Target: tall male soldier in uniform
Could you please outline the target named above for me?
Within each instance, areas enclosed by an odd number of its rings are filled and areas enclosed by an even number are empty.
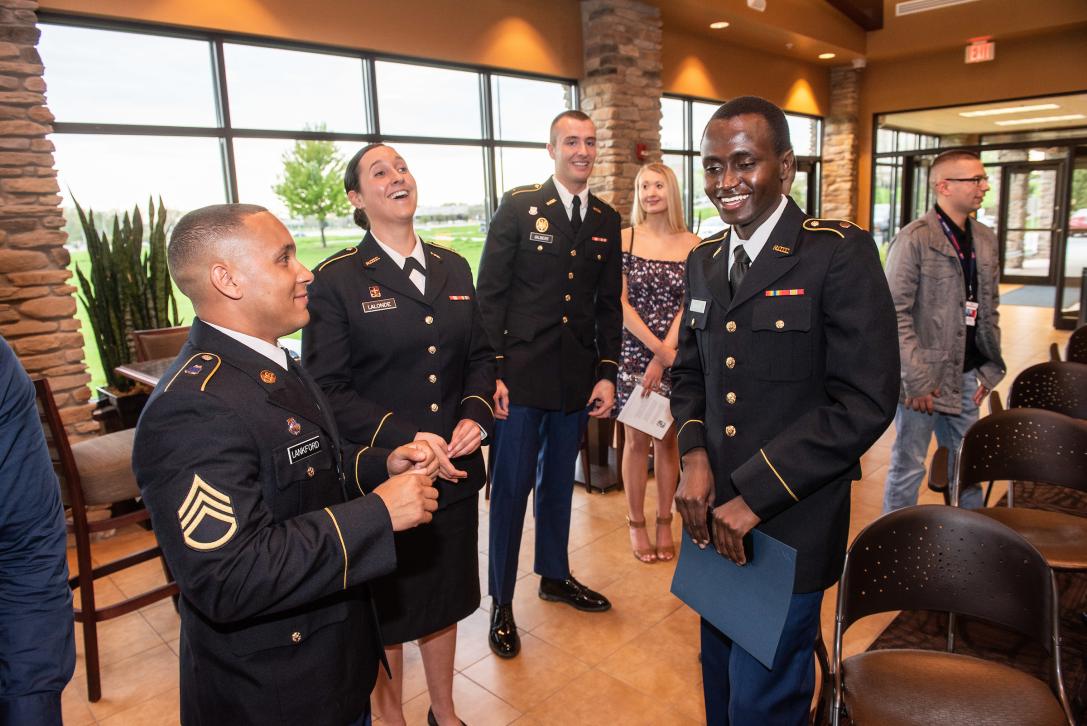
[[[813,654],[823,590],[836,581],[841,569],[848,532],[851,480],[860,479],[859,458],[891,422],[898,393],[898,351],[894,311],[872,237],[847,221],[812,219],[781,192],[794,161],[786,118],[780,109],[762,98],[740,97],[718,108],[706,128],[701,148],[706,193],[732,231],[708,240],[693,251],[687,261],[687,291],[677,359],[673,367],[672,409],[678,428],[683,471],[676,500],[687,534],[702,548],[712,543],[720,554],[741,565],[746,562],[742,538],[754,527],[798,550],[792,601],[771,670],[765,667],[705,620],[701,626],[702,665],[708,724],[806,724],[814,685]]]
[[[192,300],[196,313],[189,340],[150,398],[135,435],[133,465],[159,541],[181,591],[181,717],[184,724],[326,724],[330,726],[363,723],[369,712],[368,698],[382,651],[366,581],[394,570],[393,533],[429,521],[438,497],[431,484],[438,465],[430,449],[414,443],[391,452],[363,447],[343,458],[331,409],[313,380],[276,343],[278,337],[300,328],[308,319],[306,289],[313,275],[298,262],[291,234],[271,213],[254,205],[213,205],[189,213],[174,227],[167,255],[171,273],[180,290]],[[390,475],[369,497],[359,495]]]
[[[489,588],[493,600],[489,644],[496,655],[509,658],[519,653],[520,643],[512,610],[519,547],[529,492],[535,487],[536,543],[535,572],[540,575],[539,597],[564,602],[580,610],[598,612],[611,608],[608,599],[579,583],[570,573],[567,553],[574,466],[586,416],[605,418],[613,408],[621,335],[621,268],[618,213],[586,189],[596,156],[596,127],[586,114],[566,110],[552,121],[548,150],[555,163],[554,176],[543,183],[508,191],[491,223],[480,264],[477,291],[483,323],[495,353],[497,365],[495,450],[491,475]]]

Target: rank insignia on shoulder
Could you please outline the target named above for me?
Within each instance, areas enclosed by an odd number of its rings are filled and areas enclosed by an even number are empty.
[[[381,291],[379,286],[375,285],[369,287],[369,294],[371,298],[376,299],[381,298]]]
[[[238,528],[230,497],[216,489],[202,479],[198,474],[194,474],[193,483],[177,513],[185,544],[194,550],[203,551],[215,550],[231,540]]]
[[[783,296],[801,296],[805,295],[805,289],[802,288],[798,289],[788,289],[766,290],[764,292],[764,296],[768,297]]]
[[[785,246],[779,245],[774,245],[772,248],[773,251],[783,254],[791,254],[791,248]]]
[[[549,228],[549,223],[547,219],[543,217],[536,218],[535,229],[540,233],[546,233]]]
[[[528,214],[531,216],[535,216],[538,214],[538,210],[537,206],[533,205],[528,210]]]
[[[294,417],[288,417],[286,421],[288,430],[291,434],[296,436],[301,433],[302,427]]]
[[[185,368],[183,372],[189,375],[197,375],[202,371],[203,367],[201,364],[195,363]]]
[[[380,256],[374,256],[366,261],[364,264],[367,268],[371,266],[380,260]]]
[[[269,385],[273,384],[277,381],[277,377],[275,373],[270,370],[265,369],[260,372],[260,378],[264,383]]]

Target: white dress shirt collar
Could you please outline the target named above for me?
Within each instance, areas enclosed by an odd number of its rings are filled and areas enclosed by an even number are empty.
[[[271,360],[284,370],[288,369],[286,351],[277,345],[273,345],[259,338],[211,323],[203,320],[203,322],[247,347]]]
[[[377,238],[371,231],[371,235],[379,246],[397,266],[403,269],[406,263],[407,258]],[[408,256],[416,260],[425,271],[427,267],[422,240],[416,234],[416,243]],[[421,293],[425,293],[426,276],[413,269],[409,276],[409,278]]]
[[[585,218],[585,215],[588,203],[588,190],[587,186],[576,195],[568,190],[560,181],[552,177],[554,184],[566,211],[568,220],[572,218],[573,202],[573,198],[576,196],[580,198],[580,212],[582,222]]]
[[[729,260],[730,269],[735,260],[734,254],[737,247],[742,244],[752,264],[765,245],[783,213],[787,205],[787,198],[783,194],[780,201],[775,210],[751,235],[747,240],[740,239],[739,235],[734,232],[730,237]]]

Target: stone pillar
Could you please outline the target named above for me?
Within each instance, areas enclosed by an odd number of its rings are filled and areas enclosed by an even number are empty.
[[[43,66],[36,48],[39,32],[36,26],[37,0],[0,0],[0,334],[7,340],[30,375],[48,377],[70,435],[77,437],[97,431],[97,424],[92,422],[88,373],[84,364],[83,341],[76,312],[75,288],[69,284],[69,260],[53,156],[54,145],[44,137],[52,131],[53,116],[45,106]]]
[[[836,67],[830,71],[830,108],[825,123],[824,143],[823,147],[821,217],[854,220],[856,216],[857,154],[858,110],[859,102],[860,70],[849,67]]]
[[[661,77],[661,21],[659,8],[635,0],[581,0],[585,75],[581,82],[581,106],[597,125],[598,155],[590,186],[595,193],[614,207],[627,224],[634,195],[634,179],[642,162],[637,157],[637,144],[645,144],[646,161],[661,161],[660,135],[662,82]]]

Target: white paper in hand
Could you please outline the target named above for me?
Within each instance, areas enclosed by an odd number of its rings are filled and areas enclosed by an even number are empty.
[[[670,409],[670,403],[667,398],[655,392],[650,392],[647,397],[642,396],[643,389],[640,384],[635,386],[626,404],[618,416],[618,421],[645,433],[660,441],[668,430],[673,421]]]

